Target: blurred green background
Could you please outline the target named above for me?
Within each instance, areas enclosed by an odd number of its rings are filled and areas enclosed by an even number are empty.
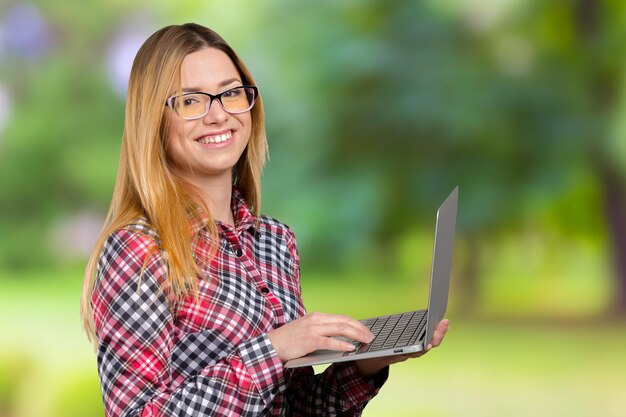
[[[460,187],[459,219],[449,312],[452,328],[444,344],[426,357],[394,366],[388,383],[366,409],[363,416],[623,416],[626,405],[626,237],[626,2],[619,0],[343,0],[320,2],[287,0],[243,1],[3,1],[0,5],[0,357],[0,417],[103,417],[95,356],[80,327],[79,304],[83,267],[106,211],[113,189],[123,125],[125,87],[132,58],[145,38],[163,25],[193,21],[215,28],[240,54],[255,76],[265,101],[271,159],[264,176],[263,211],[292,225],[299,240],[305,303],[310,311],[341,312],[360,318],[425,306],[436,207],[457,183]]]

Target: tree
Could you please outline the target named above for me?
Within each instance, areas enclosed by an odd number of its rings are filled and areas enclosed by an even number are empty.
[[[439,201],[454,184],[460,184],[460,232],[468,249],[465,281],[468,300],[477,300],[481,240],[521,231],[541,213],[560,209],[562,217],[555,226],[564,234],[581,234],[603,239],[602,215],[596,212],[595,184],[615,185],[605,196],[618,199],[622,181],[608,182],[597,168],[597,133],[608,124],[608,108],[597,106],[597,92],[607,79],[598,86],[588,81],[598,60],[617,55],[604,38],[598,41],[600,58],[588,59],[576,31],[576,6],[570,2],[527,2],[499,24],[487,29],[473,27],[459,9],[445,13],[427,2],[370,0],[357,6],[342,4],[325,7],[300,5],[297,13],[282,3],[270,12],[277,18],[285,17],[282,25],[269,29],[275,38],[284,41],[277,46],[281,72],[289,74],[281,95],[286,114],[298,119],[298,126],[287,152],[304,152],[309,160],[299,167],[304,183],[324,183],[335,210],[327,210],[323,202],[313,201],[314,208],[330,214],[332,227],[321,227],[319,256],[328,259],[329,248],[341,248],[347,235],[375,242],[375,252],[393,266],[397,249],[392,238],[429,220],[434,201]],[[581,179],[595,188],[581,191],[589,200],[582,202],[571,223],[567,205],[561,203],[580,188]],[[358,209],[349,213],[361,221],[344,221],[341,205],[357,204]],[[622,16],[620,2],[610,2],[608,16]],[[613,23],[611,40],[619,39],[626,25]],[[621,63],[609,60],[604,65],[612,74],[622,69]],[[298,115],[286,108],[297,103]],[[279,121],[278,133],[288,129]]]

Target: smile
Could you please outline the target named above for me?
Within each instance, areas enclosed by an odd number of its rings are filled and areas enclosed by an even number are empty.
[[[210,136],[200,137],[202,138],[197,139],[197,142],[204,144],[215,144],[224,142],[228,140],[232,137],[232,133],[233,132],[229,131],[225,133],[220,135]]]

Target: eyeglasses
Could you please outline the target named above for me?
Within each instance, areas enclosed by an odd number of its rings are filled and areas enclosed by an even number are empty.
[[[258,94],[258,90],[256,86],[242,86],[230,89],[215,95],[203,92],[190,92],[172,96],[167,99],[165,105],[170,107],[180,116],[186,120],[194,120],[205,116],[208,112],[213,101],[217,99],[224,111],[233,114],[243,113],[248,111],[253,107]]]

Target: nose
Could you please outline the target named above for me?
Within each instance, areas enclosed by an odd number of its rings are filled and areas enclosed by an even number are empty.
[[[221,104],[217,98],[211,98],[208,104],[208,108],[207,112],[202,119],[205,124],[219,124],[225,122],[229,117],[229,113],[224,110]]]

